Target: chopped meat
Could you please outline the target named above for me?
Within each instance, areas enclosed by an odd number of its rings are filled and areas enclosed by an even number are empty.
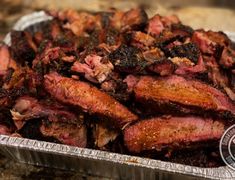
[[[174,70],[175,70],[175,66],[171,60],[167,59],[163,59],[163,60],[156,61],[151,65],[147,68],[150,70],[150,71],[158,74],[161,76],[167,76],[173,74]]]
[[[135,86],[138,82],[139,80],[136,76],[132,75],[128,75],[123,81],[124,82],[127,84],[128,90],[130,92],[132,92]]]
[[[173,57],[185,57],[192,61],[192,62],[196,64],[198,61],[200,54],[200,52],[197,46],[193,43],[186,43],[188,44],[179,45],[175,46],[170,49],[170,56]]]
[[[5,45],[1,45],[3,46],[0,46],[0,76],[8,75],[7,74],[7,73],[10,69],[12,70],[16,70],[18,69],[18,65],[16,63],[12,58],[10,55],[9,47]]]
[[[128,29],[136,30],[140,29],[145,26],[147,21],[148,17],[145,11],[142,9],[136,8],[138,9],[132,9],[128,11],[125,13],[124,14],[122,18],[122,30],[130,30]]]
[[[193,42],[198,45],[198,46],[203,53],[211,54],[213,55],[216,49],[216,43],[208,38],[203,32],[194,32],[192,39]]]
[[[3,125],[0,124],[0,134],[3,135],[11,135],[12,133],[12,132],[7,126]]]
[[[71,70],[76,72],[85,74],[85,78],[93,82],[97,82],[102,83],[107,77],[110,74],[114,67],[113,66],[109,61],[105,62],[103,61],[102,63],[102,57],[92,54],[90,55],[88,55],[85,59],[85,63],[81,63],[77,61],[75,62],[71,68]]]
[[[14,59],[21,64],[25,64],[23,63],[29,62],[31,63],[35,57],[35,46],[36,46],[32,40],[32,37],[29,38],[30,35],[26,35],[26,33],[22,31],[12,31],[11,34],[11,51],[12,49]]]
[[[108,95],[99,90],[93,86],[85,82],[73,80],[73,79],[63,77],[55,73],[50,73],[52,74],[45,75],[44,85],[46,90],[55,98],[61,102],[79,107],[88,112],[94,114],[100,115],[100,116],[109,118],[113,122],[109,122],[111,126],[117,126],[122,129],[126,124],[137,120],[137,116],[131,112],[124,106]]]
[[[102,148],[110,142],[115,140],[118,135],[118,134],[115,130],[111,130],[107,128],[102,125],[98,124],[95,125],[94,136],[95,140],[95,144],[98,148]]]
[[[64,144],[71,145],[79,147],[86,147],[87,143],[86,127],[84,126],[79,126],[77,127],[71,124],[67,124],[54,122],[47,122],[43,121],[42,125],[40,126],[40,130],[43,136],[50,137],[52,137]]]
[[[83,116],[81,113],[79,116],[67,110],[67,108],[63,107],[58,107],[60,108],[55,107],[55,102],[53,107],[45,102],[40,102],[36,99],[32,97],[27,96],[23,96],[23,97],[18,98],[15,105],[11,111],[12,117],[15,122],[19,124],[19,123],[15,121],[22,121],[21,126],[18,126],[19,130],[22,127],[27,120],[46,117],[51,122],[60,122],[74,124],[81,124],[83,121]]]
[[[117,83],[113,80],[109,80],[104,82],[101,84],[101,89],[103,89],[105,91],[115,91],[115,90],[117,87]]]
[[[145,49],[146,48],[150,46],[153,46],[155,42],[155,39],[151,36],[140,31],[133,31],[135,32],[128,33],[126,38],[126,39],[131,42],[129,43],[133,46],[134,46]]]
[[[110,18],[110,26],[114,28],[115,29],[116,29],[120,30],[122,26],[122,19],[125,13],[123,11],[117,10],[111,10],[112,15],[113,14]]]
[[[165,26],[169,27],[169,26],[180,23],[180,22],[179,18],[175,15],[171,15],[167,16],[164,16],[162,17],[162,21],[164,25]]]
[[[120,47],[109,54],[109,58],[116,69],[121,72],[132,73],[143,73],[144,70],[155,62],[161,60],[164,56],[163,52],[160,49],[156,48],[142,52],[137,48],[133,46],[121,45]]]
[[[140,52],[138,49],[132,46],[121,45],[120,47],[111,53],[110,52],[109,58],[114,66],[116,68],[121,71],[128,72],[138,72],[144,69],[146,65],[146,61],[145,61],[138,55]]]
[[[160,15],[156,15],[154,16],[149,20],[147,30],[148,33],[154,35],[158,35],[156,36],[160,35],[160,34],[165,28],[169,27],[174,24],[178,24],[180,22],[177,16],[174,15],[170,16],[161,17]]]
[[[223,134],[225,126],[222,122],[218,121],[214,121],[211,119],[204,119],[197,117],[189,116],[191,117],[174,117],[164,118],[162,117],[143,120],[131,126],[126,128],[124,132],[124,142],[130,152],[139,153],[143,151],[154,151],[152,150],[160,151],[165,148],[182,148],[184,145],[190,147],[189,145],[200,141],[203,146],[203,141],[205,142],[213,140],[219,140]]]
[[[178,35],[182,37],[191,37],[193,35],[194,31],[190,26],[183,25],[183,24],[178,23],[176,24],[172,24],[171,29],[174,35]]]
[[[143,58],[147,61],[151,63],[157,61],[155,60],[160,60],[164,58],[164,53],[158,48],[153,48],[155,49],[151,49],[143,52]]]
[[[225,33],[218,31],[220,32],[214,32],[210,30],[205,32],[207,37],[212,41],[223,46],[229,46],[231,44],[231,40],[229,39]]]
[[[89,13],[83,12],[77,12],[73,10],[68,10],[61,13],[63,17],[63,18],[68,20],[68,23],[64,25],[64,28],[69,29],[77,36],[80,36],[86,34],[87,32],[92,30],[97,27],[98,28],[100,28],[101,24],[99,19],[96,18],[98,17]],[[61,18],[61,17],[62,16],[58,17]]]
[[[16,130],[16,128],[12,119],[10,111],[8,108],[1,107],[0,116],[0,134],[10,135],[12,133]]]
[[[201,55],[200,55],[196,65],[188,59],[186,58],[177,58],[179,57],[172,58],[172,62],[178,65],[178,67],[175,72],[175,74],[181,75],[185,75],[190,74],[195,75],[197,73],[202,73],[206,72],[206,68],[205,64]]]
[[[230,49],[228,48],[224,48],[220,59],[219,64],[220,64],[224,67],[226,68],[230,68],[234,66],[235,62],[235,50]]]
[[[161,17],[158,15],[156,15],[150,19],[148,23],[148,25],[147,32],[152,35],[160,35],[160,33],[164,30],[164,26],[161,20]]]
[[[4,75],[6,72],[7,71],[10,59],[10,54],[7,46],[3,45],[4,46],[0,46],[0,75]]]

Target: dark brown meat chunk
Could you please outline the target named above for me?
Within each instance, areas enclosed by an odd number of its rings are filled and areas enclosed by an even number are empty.
[[[172,31],[174,35],[178,35],[182,37],[191,37],[193,34],[194,30],[189,26],[184,25],[180,23],[176,23],[178,24],[172,24],[171,28],[171,32]]]
[[[111,53],[110,52],[109,58],[112,63],[116,69],[120,70],[118,71],[129,72],[141,72],[146,67],[147,63],[140,55],[141,53],[139,49],[133,46],[121,45],[120,47]]]
[[[174,70],[175,70],[175,66],[172,62],[172,61],[168,59],[164,59],[162,60],[156,61],[151,65],[147,68],[150,70],[150,71],[160,75],[161,76],[167,76],[173,74]]]
[[[12,117],[16,124],[17,125],[22,125],[17,127],[19,129],[23,126],[25,122],[31,119],[42,118],[48,118],[49,121],[52,122],[66,123],[73,124],[82,124],[83,122],[83,114],[77,114],[73,113],[66,108],[61,105],[56,105],[56,102],[53,102],[39,101],[35,98],[27,96],[22,96],[16,100],[16,103],[11,111]],[[22,123],[21,123],[17,121],[22,121]]]
[[[43,136],[50,137],[52,137],[56,139],[60,142],[64,144],[80,147],[84,148],[87,144],[87,135],[86,128],[84,125],[78,126],[76,126],[72,124],[68,124],[53,122],[47,122],[43,121],[40,127],[40,130]]]
[[[184,57],[189,59],[194,63],[196,64],[198,61],[200,54],[199,48],[195,45],[197,44],[192,43],[188,43],[186,44],[174,46],[175,47],[171,48],[169,53],[171,57]]]
[[[145,24],[146,25],[148,17],[145,11],[142,9],[136,8],[138,9],[132,9],[128,11],[125,13],[124,14],[122,18],[122,30],[130,30],[128,29],[137,30],[143,28],[144,28]]]
[[[122,128],[128,123],[135,121],[138,117],[131,112],[124,106],[118,102],[110,96],[99,90],[95,87],[85,82],[73,80],[73,79],[60,76],[61,75],[54,73],[50,73],[52,74],[45,75],[44,85],[47,92],[51,94],[53,97],[62,102],[68,104],[82,108],[84,111],[104,117],[108,118],[111,126],[116,126]]]
[[[10,111],[8,108],[5,108],[1,107],[0,112],[0,134],[10,135],[12,133],[16,130],[16,128],[12,119]]]
[[[149,47],[154,45],[155,41],[155,39],[151,36],[147,34],[140,31],[134,31],[127,33],[125,36],[126,41],[132,45],[133,46],[143,49],[147,49]]]
[[[133,46],[128,46],[124,44],[109,54],[109,58],[113,65],[114,65],[114,69],[115,69],[121,72],[131,73],[133,74],[142,73],[151,65],[155,63],[157,64],[158,63],[164,59],[165,59],[164,54],[160,49],[156,48],[148,50],[147,50],[143,52],[139,49]]]
[[[31,63],[35,57],[36,46],[32,40],[32,38],[30,35],[23,31],[12,31],[11,34],[11,51],[12,49],[14,59],[21,64],[25,64],[27,62]]]
[[[150,20],[149,18],[147,29],[148,34],[154,35],[155,36],[159,36],[166,28],[170,28],[170,26],[174,24],[178,24],[180,22],[177,16],[174,15],[168,16],[163,17],[157,14],[158,15],[153,16]]]
[[[224,132],[225,128],[223,123],[219,121],[214,121],[211,119],[204,119],[196,117],[170,117],[168,118],[155,118],[151,119],[143,120],[131,126],[126,128],[124,132],[124,142],[130,152],[139,153],[143,151],[151,151],[155,150],[160,151],[165,148],[181,148],[185,145],[189,146],[194,143],[199,142],[205,142],[213,140],[219,140]]]

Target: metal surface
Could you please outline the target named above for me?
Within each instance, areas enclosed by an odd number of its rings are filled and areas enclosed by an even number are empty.
[[[179,164],[144,158],[113,153],[102,151],[76,147],[28,139],[1,135],[0,138],[0,151],[10,158],[11,158],[20,162],[58,168],[78,171],[83,173],[112,178],[133,179],[159,179],[163,178],[172,179],[201,179],[205,178],[216,179],[235,179],[235,172],[227,167],[211,168],[202,168]]]
[[[162,161],[114,153],[70,146],[22,138],[5,136],[6,135],[0,135],[0,152],[1,152],[8,157],[20,162],[50,167],[79,171],[80,173],[96,175],[102,177],[122,179],[189,179],[187,180],[208,178],[211,179],[235,179],[235,171],[232,170],[225,166],[217,168],[202,168]],[[41,11],[22,17],[16,24],[13,29],[18,30],[22,30],[32,24],[51,19],[51,18]],[[8,34],[4,41],[8,44],[10,44],[10,36]],[[235,37],[233,33],[227,33],[234,41]]]

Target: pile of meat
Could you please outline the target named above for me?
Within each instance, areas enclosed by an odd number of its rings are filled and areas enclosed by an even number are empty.
[[[1,83],[0,94],[0,134],[50,141],[81,147],[85,147],[136,155],[193,165],[207,167],[213,167],[222,165],[218,150],[219,141],[225,129],[235,123],[235,52],[231,40],[222,32],[206,31],[202,29],[194,30],[190,27],[182,24],[176,16],[161,16],[157,14],[150,19],[143,9],[132,9],[126,12],[112,9],[106,12],[88,13],[71,10],[47,13],[53,16],[53,20],[33,25],[23,31],[11,31],[11,47],[4,44],[0,45],[0,69]]]

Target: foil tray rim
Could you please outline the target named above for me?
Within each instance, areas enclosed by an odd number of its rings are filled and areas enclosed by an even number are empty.
[[[67,156],[72,156],[72,157],[97,160],[105,161],[122,164],[139,167],[149,168],[151,169],[165,171],[171,173],[178,173],[186,175],[189,175],[206,178],[224,178],[228,179],[231,178],[235,178],[235,171],[231,170],[230,168],[226,166],[215,168],[203,168],[192,166],[175,163],[168,162],[146,158],[136,156],[126,155],[110,152],[85,148],[81,148],[73,146],[66,145],[49,142],[17,137],[12,137],[5,135],[0,135],[0,146],[13,147],[19,148],[31,151],[35,151],[48,153]]]

